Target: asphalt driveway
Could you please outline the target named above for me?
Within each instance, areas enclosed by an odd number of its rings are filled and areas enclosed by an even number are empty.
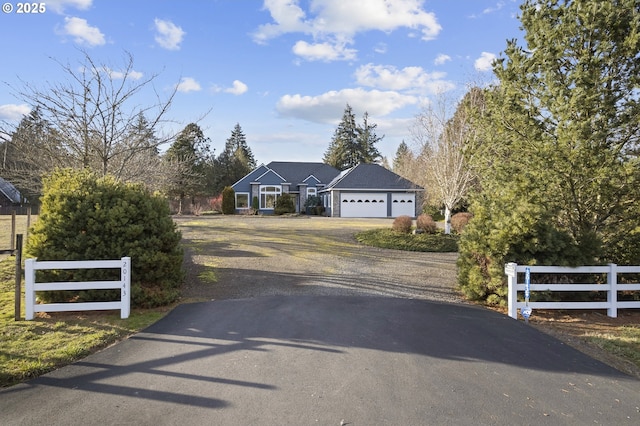
[[[67,425],[106,424],[157,425],[172,424],[221,425],[388,425],[640,424],[640,382],[600,363],[525,324],[482,308],[454,302],[456,297],[447,269],[455,259],[427,254],[412,254],[359,247],[344,229],[331,231],[327,240],[291,236],[276,219],[270,219],[277,228],[267,231],[248,219],[242,219],[232,233],[224,234],[224,221],[215,222],[214,241],[195,223],[184,227],[194,258],[192,273],[210,281],[206,290],[192,288],[189,297],[212,301],[183,304],[149,329],[79,362],[23,384],[0,391],[0,425],[62,424]],[[252,244],[240,237],[241,230],[253,235]],[[332,222],[306,221],[318,229]],[[412,278],[426,270],[423,280]],[[266,272],[260,276],[258,259]],[[300,224],[307,219],[290,219]]]

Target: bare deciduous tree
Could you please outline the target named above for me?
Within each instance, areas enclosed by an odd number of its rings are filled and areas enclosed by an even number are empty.
[[[465,155],[465,146],[476,137],[471,109],[480,106],[482,93],[480,89],[472,88],[457,105],[443,94],[439,95],[434,103],[429,105],[422,113],[417,116],[411,131],[419,151],[417,158],[419,172],[418,183],[424,185],[433,201],[444,204],[445,228],[445,233],[449,234],[451,230],[451,212],[455,205],[463,199],[475,181],[475,175],[468,165]]]
[[[78,167],[89,168],[102,175],[110,174],[123,181],[155,182],[166,171],[160,166],[159,147],[171,140],[172,134],[161,137],[155,136],[162,125],[168,121],[166,117],[176,91],[175,87],[164,99],[154,88],[153,83],[157,75],[144,76],[135,70],[132,54],[126,53],[123,65],[117,69],[94,61],[85,51],[80,64],[75,66],[54,60],[62,69],[68,78],[61,82],[47,84],[41,88],[22,80],[22,87],[12,89],[16,97],[29,104],[35,113],[30,120],[25,119],[13,132],[6,148],[16,153],[11,164],[3,162],[3,169],[11,175],[27,174],[31,180],[38,180],[42,173],[57,167]],[[141,106],[138,95],[151,90],[155,100],[151,105]]]

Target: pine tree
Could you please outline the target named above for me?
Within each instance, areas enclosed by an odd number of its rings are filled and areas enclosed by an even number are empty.
[[[215,161],[214,168],[215,174],[214,193],[220,193],[227,186],[232,185],[251,171],[256,168],[257,163],[250,148],[247,143],[246,138],[239,123],[237,123],[225,144],[225,148]]]
[[[366,111],[363,116],[363,124],[357,127],[358,153],[358,163],[374,163],[380,159],[381,155],[376,146],[376,144],[382,140],[384,136],[380,137],[374,132],[378,125],[369,123],[369,116]]]
[[[179,200],[179,205],[178,214],[182,214],[182,205],[185,198],[189,197],[194,198],[204,193],[206,189],[205,182],[205,168],[211,155],[209,147],[209,139],[205,137],[201,128],[196,123],[190,123],[178,134],[174,142],[167,151],[164,157],[166,162],[170,164],[170,168],[173,172],[173,178],[169,180],[167,192]]]
[[[407,172],[413,159],[413,154],[404,140],[403,140],[397,148],[395,156],[393,160],[393,170],[395,173],[405,177],[410,176]]]
[[[368,113],[365,112],[362,126],[356,123],[355,115],[352,110],[351,106],[347,104],[343,114],[343,118],[334,132],[330,145],[326,151],[323,159],[324,163],[331,165],[340,170],[344,170],[361,163],[372,163],[380,159],[381,156],[376,145],[383,137],[378,137],[375,132],[376,124],[370,124],[368,120]]]
[[[542,264],[589,264],[606,262],[625,263],[640,259],[640,245],[637,221],[640,196],[640,161],[637,150],[640,139],[640,106],[637,89],[640,85],[640,11],[635,0],[589,1],[573,1],[527,0],[521,7],[521,20],[525,35],[526,46],[520,46],[515,39],[508,42],[504,57],[494,67],[501,84],[487,91],[482,144],[474,147],[474,164],[480,177],[481,191],[474,195],[471,208],[475,216],[462,235],[459,282],[475,297],[504,296],[503,265],[505,261]]]

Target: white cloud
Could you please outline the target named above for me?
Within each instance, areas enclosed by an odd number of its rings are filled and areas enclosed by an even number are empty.
[[[377,53],[382,54],[386,53],[388,48],[386,43],[379,43],[375,46],[374,51]]]
[[[4,105],[0,105],[0,120],[13,121],[20,121],[23,117],[25,115],[30,113],[31,109],[32,108],[25,104],[18,105],[14,104],[6,104]]]
[[[437,65],[442,65],[449,61],[453,60],[452,59],[449,55],[443,54],[439,54],[434,61],[434,64]]]
[[[82,10],[86,10],[90,8],[94,0],[49,0],[45,3],[47,9],[55,12],[60,14],[64,13],[64,12],[67,7]]]
[[[81,44],[85,44],[92,47],[103,45],[106,43],[104,34],[100,32],[99,28],[90,26],[85,19],[74,17],[65,17],[65,24],[62,32],[63,34],[73,36],[76,43]]]
[[[455,85],[445,79],[447,73],[441,72],[428,73],[423,68],[415,66],[398,69],[396,67],[387,65],[375,65],[370,63],[359,67],[354,74],[357,84],[387,90],[404,91],[436,93],[453,89]]]
[[[179,50],[181,42],[182,42],[186,33],[182,29],[182,28],[167,20],[163,20],[156,18],[154,21],[155,29],[157,33],[154,40],[162,47],[168,50]]]
[[[421,32],[422,40],[432,40],[438,35],[442,28],[437,21],[435,14],[423,10],[421,0],[370,0],[363,2],[340,0],[314,0],[310,2],[309,10],[305,11],[300,5],[298,0],[265,0],[264,8],[270,12],[273,22],[259,26],[253,35],[255,42],[264,43],[271,39],[287,33],[300,33],[308,35],[314,40],[313,44],[299,40],[294,53],[307,53],[306,59],[317,59],[318,55],[308,54],[310,46],[328,48],[327,44],[334,46],[344,46],[353,43],[356,34],[371,31],[391,32],[401,28],[407,28]],[[355,56],[355,49],[348,49],[349,56]],[[345,55],[336,55],[336,59],[345,59]],[[325,59],[332,57],[324,54]]]
[[[310,61],[318,60],[327,62],[337,60],[352,60],[356,58],[356,50],[347,48],[344,44],[342,45],[332,44],[327,42],[310,44],[304,41],[298,41],[292,49],[295,54]]]
[[[105,67],[106,74],[107,73],[111,79],[116,80],[124,79],[125,78],[133,80],[138,80],[143,77],[143,73],[133,70],[129,70],[125,75],[125,72],[112,70]]]
[[[496,59],[496,55],[492,53],[488,52],[482,52],[480,57],[474,61],[474,68],[479,71],[488,71],[492,69],[492,65],[494,60]]]
[[[498,11],[502,9],[505,5],[504,1],[498,1],[495,6],[487,8],[485,8],[482,12],[482,14],[490,14]]]
[[[178,92],[187,93],[201,90],[201,86],[194,78],[190,77],[183,77],[180,82],[177,86],[176,89]]]
[[[368,90],[357,88],[355,89],[345,89],[338,91],[330,91],[318,96],[286,95],[280,98],[276,106],[277,112],[283,116],[298,118],[318,123],[327,123],[336,124],[341,118],[346,104],[350,105],[356,114],[361,115],[366,111],[372,116],[383,116],[406,106],[415,104],[419,101],[417,97],[403,94],[393,91]]]
[[[232,87],[226,89],[223,91],[236,95],[240,95],[246,93],[248,89],[248,86],[244,83],[238,80],[234,80],[233,83]]]
[[[236,95],[242,95],[248,91],[248,86],[240,80],[234,80],[231,87],[221,87],[216,85],[212,87],[212,91],[216,93],[222,92],[231,94]]]

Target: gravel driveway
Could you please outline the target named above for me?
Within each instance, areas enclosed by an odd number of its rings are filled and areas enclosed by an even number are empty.
[[[392,219],[349,219],[313,217],[205,216],[176,218],[185,243],[187,278],[183,293],[183,298],[195,300],[233,299],[275,295],[379,295],[449,302],[463,302],[455,289],[457,253],[424,253],[382,249],[360,245],[354,238],[355,232],[380,227],[391,227]]]

